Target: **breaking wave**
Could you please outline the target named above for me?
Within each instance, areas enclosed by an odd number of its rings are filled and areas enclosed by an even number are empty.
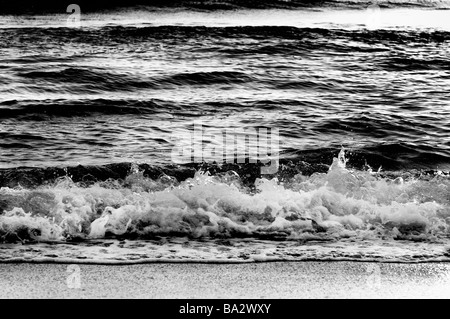
[[[76,241],[100,238],[149,239],[160,236],[199,238],[252,238],[276,240],[338,240],[342,238],[369,239],[398,239],[430,241],[448,238],[450,215],[450,182],[447,176],[440,174],[420,178],[403,176],[394,178],[382,177],[378,172],[349,170],[345,166],[346,160],[342,151],[325,174],[317,172],[309,176],[297,174],[280,179],[257,178],[252,186],[245,185],[239,175],[232,171],[212,175],[199,171],[193,177],[180,181],[170,175],[162,175],[156,179],[147,178],[136,168],[123,180],[108,180],[89,184],[75,183],[68,177],[58,178],[55,182],[31,189],[2,187],[0,191],[0,204],[3,212],[0,218],[0,237],[3,242],[28,241]]]

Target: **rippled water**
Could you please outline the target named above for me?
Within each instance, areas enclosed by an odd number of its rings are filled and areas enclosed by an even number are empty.
[[[449,32],[443,28],[423,29],[420,24],[430,19],[418,20],[415,26],[368,30],[361,23],[372,14],[366,10],[335,12],[328,9],[318,13],[291,11],[244,11],[222,13],[226,26],[221,26],[218,12],[182,14],[150,13],[147,21],[143,12],[100,16],[88,13],[83,29],[65,28],[65,16],[8,17],[8,27],[0,29],[2,61],[0,100],[2,167],[104,164],[135,161],[167,164],[174,142],[171,136],[174,131],[191,126],[195,119],[215,129],[265,127],[280,129],[282,157],[296,156],[305,151],[326,152],[330,149],[338,150],[343,146],[363,153],[369,165],[390,168],[414,168],[447,169],[449,152]],[[287,19],[286,25],[264,26],[263,16],[272,17],[268,25]],[[338,25],[333,21],[346,15],[355,19]],[[380,20],[388,24],[393,20],[387,12]],[[447,10],[431,10],[424,13],[442,15]],[[408,9],[413,14],[423,14],[424,10]],[[43,27],[49,20],[56,24],[51,28]],[[328,18],[332,21],[327,25],[322,21]]]

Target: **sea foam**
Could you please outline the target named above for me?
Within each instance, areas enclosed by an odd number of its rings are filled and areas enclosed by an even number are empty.
[[[211,176],[200,171],[193,177],[180,182],[167,175],[155,180],[145,177],[141,171],[133,169],[124,181],[110,180],[87,186],[75,183],[69,177],[61,178],[49,185],[43,185],[33,189],[1,187],[0,198],[3,212],[0,216],[0,238],[3,242],[74,241],[108,238],[149,239],[162,236],[197,239],[250,238],[273,240],[339,240],[347,238],[363,240],[385,240],[400,239],[418,241],[446,241],[449,233],[449,179],[441,175],[425,178],[402,178],[390,179],[370,170],[360,171],[346,168],[343,150],[334,160],[327,173],[315,173],[310,176],[298,174],[282,180],[258,178],[253,188],[244,186],[239,176],[234,172]]]

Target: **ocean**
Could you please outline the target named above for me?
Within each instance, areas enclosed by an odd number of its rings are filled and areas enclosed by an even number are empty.
[[[22,11],[10,4],[0,14],[0,262],[38,262],[124,264],[159,262],[215,262],[226,263],[315,260],[351,260],[397,262],[450,261],[450,1],[349,1],[180,1],[102,6],[101,1],[76,5],[28,7]]]

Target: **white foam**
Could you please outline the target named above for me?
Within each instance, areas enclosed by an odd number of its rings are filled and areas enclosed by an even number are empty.
[[[89,187],[82,187],[73,183],[68,177],[51,186],[42,186],[37,189],[17,189],[1,188],[0,194],[10,206],[0,217],[0,235],[10,240],[13,233],[22,239],[61,240],[75,237],[90,238],[103,238],[108,234],[113,235],[133,234],[141,237],[183,235],[194,237],[227,237],[244,236],[249,237],[270,236],[297,239],[306,239],[317,233],[324,234],[330,238],[399,238],[422,239],[447,238],[449,234],[449,180],[439,175],[430,181],[408,180],[403,182],[388,180],[370,172],[347,170],[342,152],[339,159],[335,159],[327,174],[316,173],[309,177],[298,175],[288,182],[281,183],[276,179],[260,179],[256,181],[256,192],[251,192],[235,179],[230,179],[225,176],[211,176],[200,173],[181,183],[147,179],[139,172],[131,173],[123,186],[103,182]]]

